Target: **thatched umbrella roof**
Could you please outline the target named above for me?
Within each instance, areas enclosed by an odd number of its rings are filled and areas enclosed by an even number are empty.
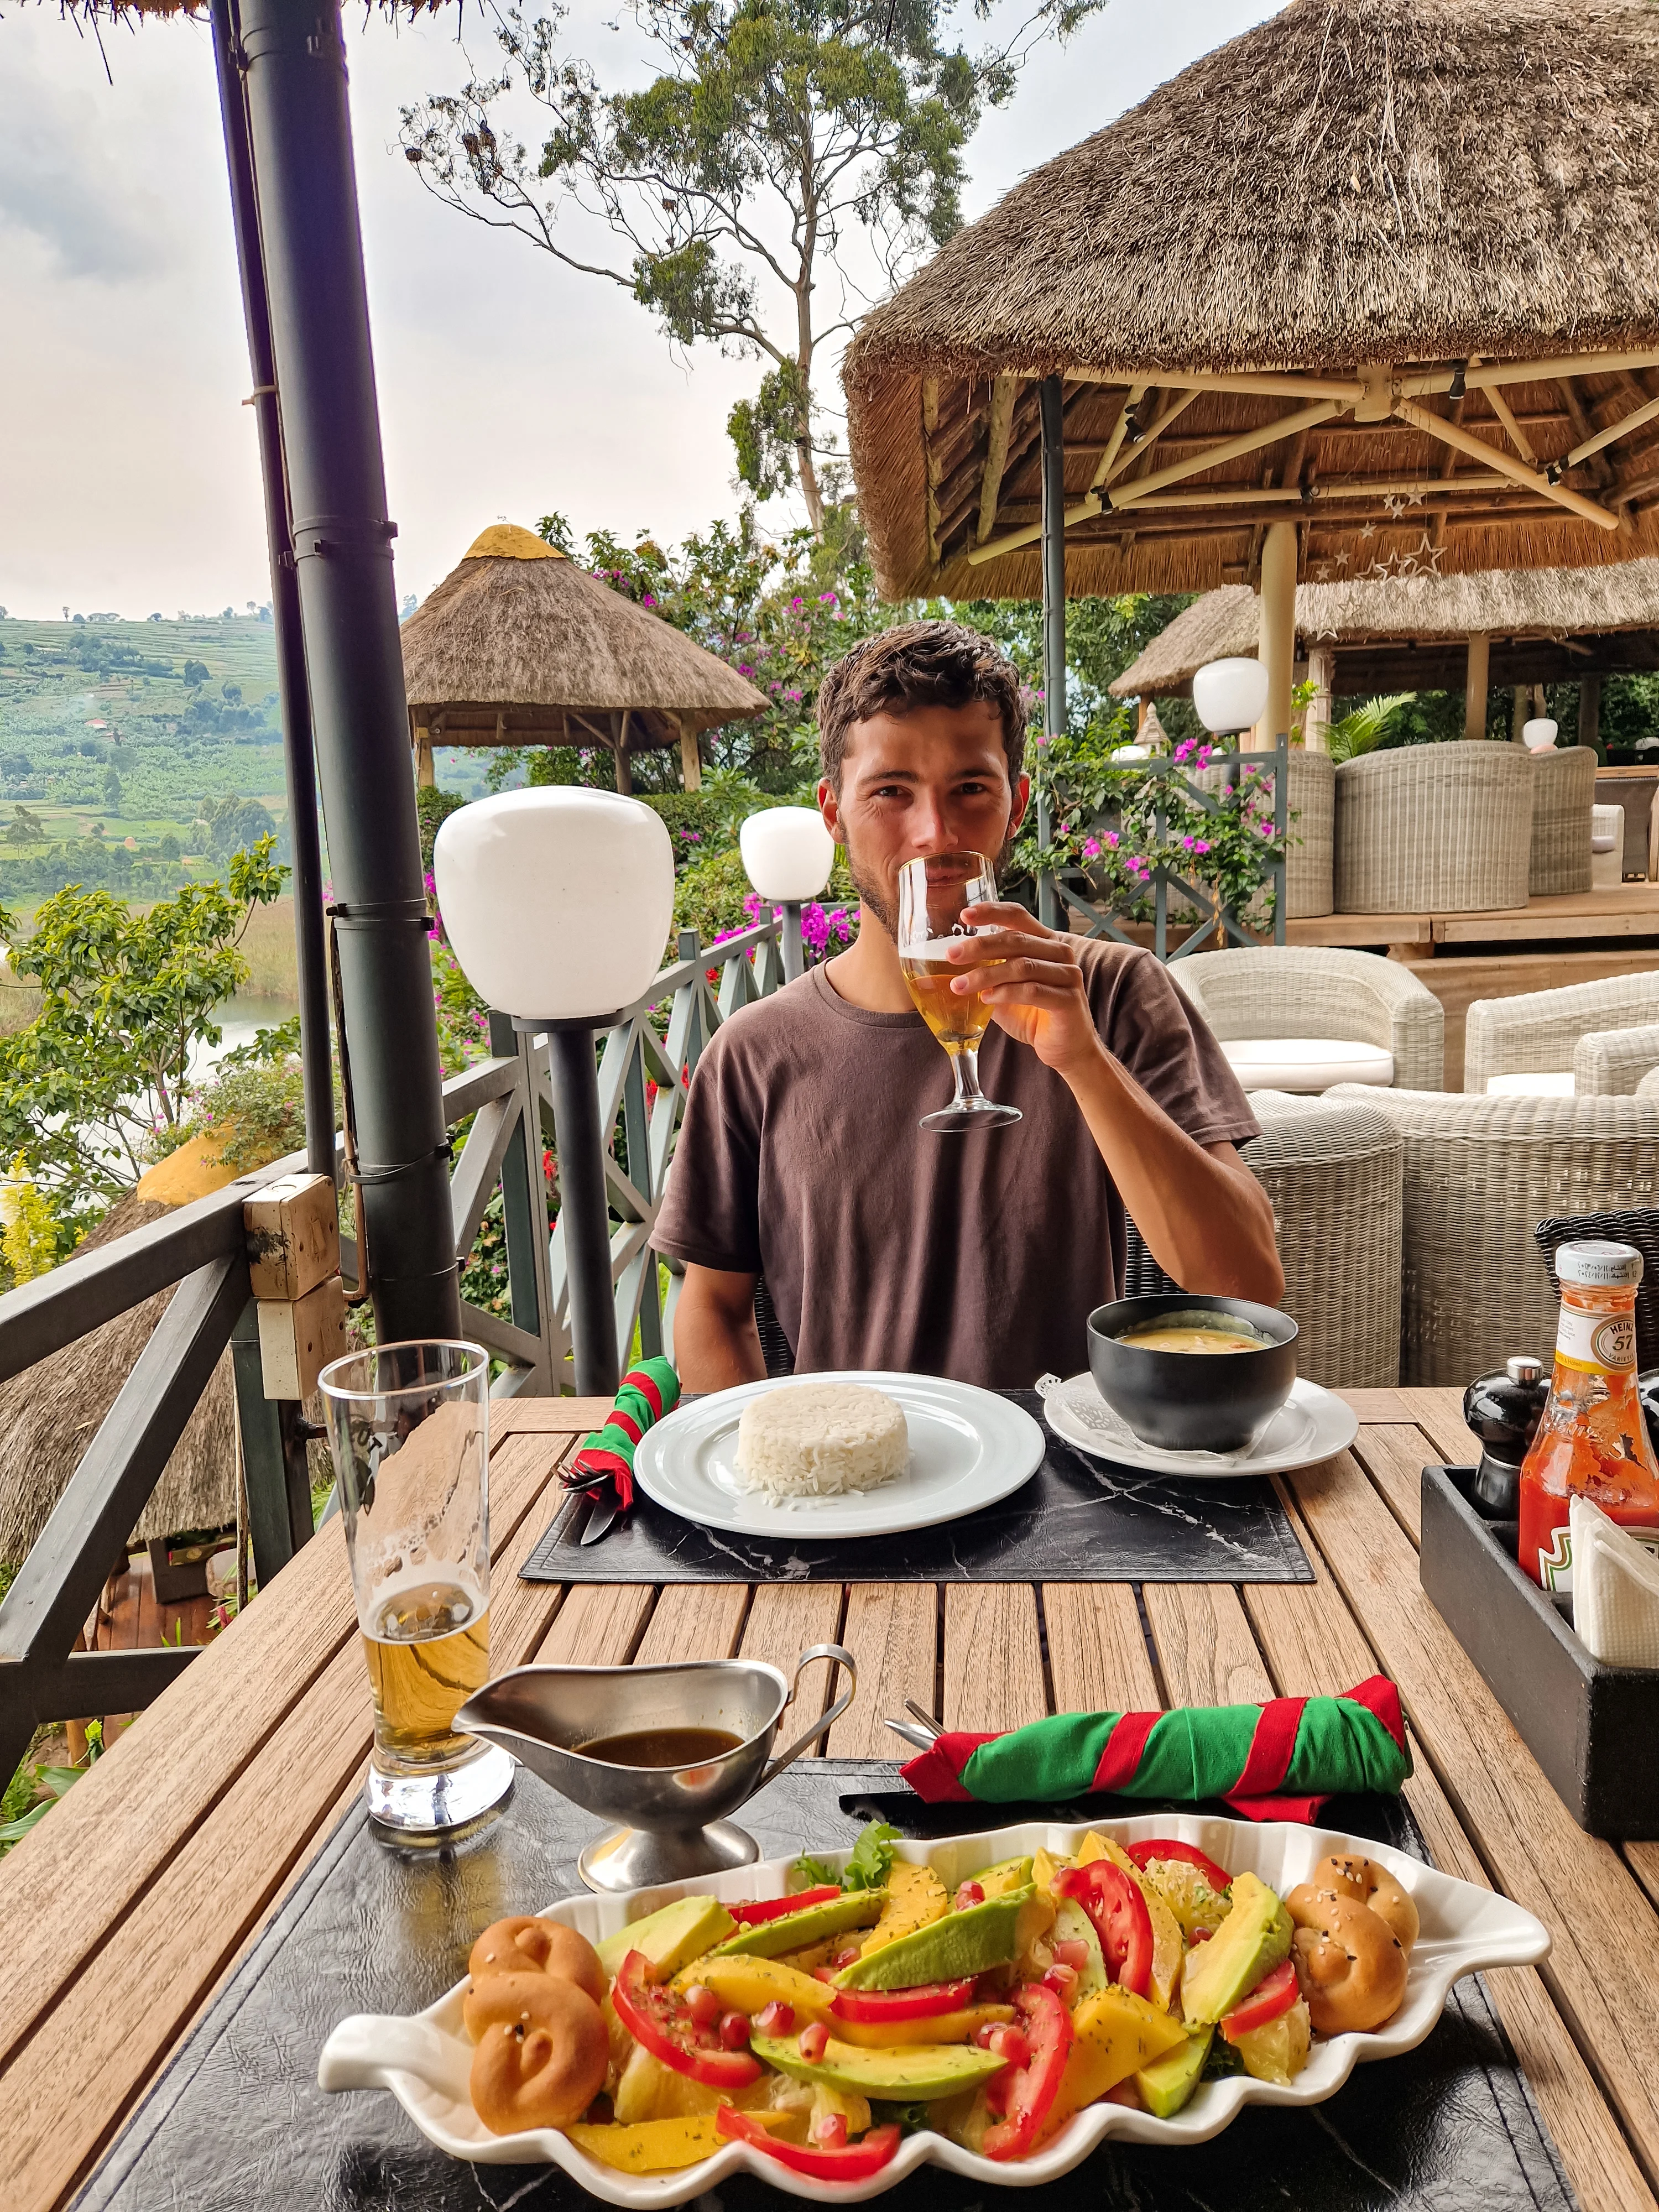
[[[1443,571],[1614,562],[1659,550],[1659,421],[1653,416],[1551,477],[1547,469],[1659,394],[1659,10],[1635,1],[1296,0],[1280,14],[1196,63],[1121,119],[1032,173],[866,320],[845,358],[852,457],[879,583],[889,594],[1033,595],[1039,586],[1036,376],[1065,378],[1069,590],[1197,589],[1253,579],[1265,523],[1298,523],[1302,574],[1342,557],[1349,574],[1418,552]]]
[[[168,1289],[109,1322],[0,1384],[0,1560],[19,1565],[39,1536],[77,1465],[174,1294]],[[229,1353],[222,1356],[133,1534],[143,1539],[230,1525],[236,1511],[235,1417]],[[82,1250],[100,1247],[174,1210],[171,1206],[133,1194],[122,1200],[82,1243]]]
[[[1647,558],[1611,568],[1529,570],[1300,585],[1296,594],[1296,626],[1304,646],[1328,645],[1334,648],[1335,689],[1340,695],[1396,688],[1461,689],[1465,680],[1468,638],[1483,635],[1490,641],[1489,681],[1498,685],[1567,681],[1622,672],[1659,670],[1659,559]],[[1213,659],[1258,653],[1261,602],[1249,587],[1232,585],[1204,595],[1175,618],[1109,687],[1120,697],[1186,692],[1197,669]]]
[[[624,597],[525,528],[496,525],[483,532],[458,565],[400,627],[406,686],[413,726],[428,730],[433,744],[599,744],[627,752],[680,744],[683,734],[761,713],[769,702],[757,688],[659,616]]]

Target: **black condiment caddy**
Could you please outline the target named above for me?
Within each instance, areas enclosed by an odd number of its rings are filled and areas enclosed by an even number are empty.
[[[1612,1841],[1659,1838],[1659,1757],[1656,1757],[1656,1729],[1659,1728],[1659,1671],[1613,1668],[1593,1659],[1573,1631],[1570,1595],[1548,1595],[1523,1573],[1517,1562],[1518,1526],[1515,1519],[1487,1519],[1478,1507],[1477,1468],[1431,1464],[1422,1471],[1420,1582],[1573,1817],[1589,1832]]]

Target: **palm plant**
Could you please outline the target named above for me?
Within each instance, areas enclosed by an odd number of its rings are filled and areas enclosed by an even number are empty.
[[[1331,759],[1340,764],[1376,749],[1392,732],[1400,714],[1414,701],[1415,693],[1372,698],[1361,703],[1328,726],[1327,744]]]

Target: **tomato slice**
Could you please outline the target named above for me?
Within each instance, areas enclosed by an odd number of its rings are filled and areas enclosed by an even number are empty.
[[[732,1904],[726,1907],[732,1917],[742,1925],[759,1925],[807,1908],[839,1899],[842,1893],[837,1886],[815,1887],[787,1897]]]
[[[982,2148],[986,2156],[1001,2161],[1024,2156],[1031,2148],[1056,2099],[1074,2036],[1071,2017],[1058,1995],[1041,1984],[1029,1984],[1016,1990],[1012,2001],[1030,2049],[1025,2065],[993,2077],[1003,2117],[985,2133]]]
[[[619,2020],[634,2039],[665,2066],[706,2086],[731,2092],[746,2087],[763,2073],[762,2063],[748,2051],[732,2051],[721,2046],[717,2024],[702,2027],[676,1991],[652,1981],[650,1961],[638,1950],[629,1952],[611,1987],[611,2002]]]
[[[1218,1894],[1225,1894],[1231,1887],[1232,1876],[1196,1846],[1172,1838],[1154,1838],[1128,1844],[1125,1853],[1143,1870],[1154,1860],[1176,1860],[1194,1867]]]
[[[869,2130],[860,2141],[838,2148],[797,2145],[775,2139],[764,2127],[749,2115],[722,2104],[715,2114],[717,2131],[763,2151],[798,2173],[829,2181],[855,2182],[873,2176],[891,2160],[898,2148],[901,2130],[896,2124]]]
[[[1079,1902],[1099,1936],[1108,1976],[1133,1995],[1147,1995],[1155,1942],[1146,1901],[1136,1882],[1114,1863],[1104,1859],[1058,1871],[1050,1884],[1052,1895]]]
[[[901,2021],[945,2014],[970,2005],[975,1984],[973,1978],[889,1990],[839,1990],[831,2005],[832,2014],[845,2021],[873,2024]]]
[[[1224,2016],[1220,2023],[1223,2035],[1228,2041],[1236,2043],[1241,2036],[1267,2025],[1290,2009],[1297,2000],[1299,1986],[1294,1961],[1288,1958],[1263,1978],[1232,2011]]]

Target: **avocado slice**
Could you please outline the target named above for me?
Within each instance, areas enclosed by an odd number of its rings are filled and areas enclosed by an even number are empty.
[[[963,1978],[1013,1961],[1019,1954],[1021,1912],[1036,1896],[1029,1884],[935,1921],[856,1960],[837,1976],[838,1986],[855,1989],[889,1990]]]
[[[972,2045],[912,2045],[871,2050],[830,2039],[819,2061],[808,2061],[801,2056],[797,2038],[753,2037],[750,2048],[763,2063],[796,2079],[896,2102],[920,2101],[954,2095],[974,2087],[1005,2066],[1004,2060]]]
[[[986,1900],[1030,1885],[1033,1880],[1033,1860],[1029,1856],[1004,1860],[966,1878],[976,1883],[981,1889]]]
[[[1214,2034],[1213,2027],[1206,2027],[1194,2031],[1185,2044],[1172,2053],[1134,2075],[1133,2081],[1148,2112],[1160,2118],[1170,2118],[1184,2107],[1199,2085]]]
[[[872,1927],[879,1918],[888,1896],[884,1888],[844,1893],[842,1897],[750,1926],[739,1926],[714,1948],[716,1955],[747,1954],[775,1958],[817,1943],[849,1929]]]
[[[1209,1942],[1188,1952],[1182,1981],[1182,2010],[1188,2024],[1212,2024],[1232,2009],[1257,1983],[1290,1954],[1293,1930],[1289,1916],[1279,1897],[1254,1875],[1245,1871],[1234,1878],[1230,1913]]]
[[[1058,1905],[1050,1939],[1054,1947],[1068,1941],[1083,1943],[1089,1954],[1079,1972],[1075,1997],[1078,2003],[1107,1986],[1109,1980],[1097,1931],[1083,1907],[1074,1899],[1063,1899]]]
[[[641,1950],[650,1961],[659,1979],[668,1979],[687,1962],[705,1954],[729,1935],[736,1924],[722,1903],[710,1896],[684,1897],[603,1939],[595,1948],[602,1968],[608,1978],[614,1978],[630,1950]]]

